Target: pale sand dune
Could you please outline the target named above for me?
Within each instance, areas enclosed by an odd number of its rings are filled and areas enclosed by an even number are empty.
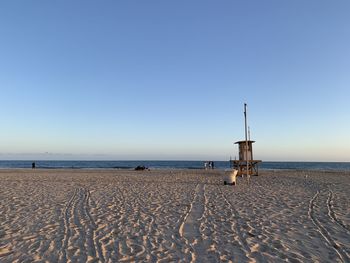
[[[343,172],[264,171],[261,176],[253,177],[249,186],[239,177],[237,186],[223,186],[223,171],[160,170],[156,171],[75,170],[0,170],[0,262],[192,262],[350,262],[350,174]]]

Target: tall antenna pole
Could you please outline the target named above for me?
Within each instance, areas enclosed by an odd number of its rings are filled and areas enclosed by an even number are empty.
[[[248,104],[244,103],[244,108],[245,124],[245,138],[246,150],[245,148],[246,155],[245,153],[246,157],[246,172],[248,183],[250,182],[249,168],[248,155],[248,148],[247,131],[247,105]]]

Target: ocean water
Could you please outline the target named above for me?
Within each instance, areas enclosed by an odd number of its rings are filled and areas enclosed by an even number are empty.
[[[52,169],[61,169],[65,168],[78,169],[96,169],[100,168],[109,169],[133,169],[139,165],[142,165],[151,169],[200,169],[204,168],[204,161],[145,161],[141,160],[137,161],[57,161],[46,161],[43,160],[39,161],[35,161],[37,168]],[[259,165],[259,169],[285,169],[308,170],[329,170],[350,171],[350,162],[263,162]],[[4,160],[0,160],[0,168],[4,169],[7,168],[31,168],[33,161],[28,161],[12,160],[8,161]],[[214,164],[216,169],[227,169],[231,167],[229,161],[215,161]]]

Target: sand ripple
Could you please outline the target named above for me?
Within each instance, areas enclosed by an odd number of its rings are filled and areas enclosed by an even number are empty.
[[[241,177],[235,187],[223,185],[223,171],[203,171],[161,170],[157,171],[71,170],[1,170],[0,175],[0,262],[192,262],[350,262],[350,211],[348,199],[350,192],[350,174],[342,172],[264,171],[261,176],[252,178],[252,183],[248,186]]]

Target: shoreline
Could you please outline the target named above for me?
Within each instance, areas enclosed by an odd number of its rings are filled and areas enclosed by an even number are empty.
[[[33,163],[35,163],[37,169],[104,169],[127,170],[131,170],[139,166],[144,166],[153,170],[160,169],[177,169],[200,170],[204,168],[204,161],[145,161],[141,160],[137,161],[39,161],[35,160],[31,161],[2,161],[0,163],[0,169],[13,168],[31,168]],[[259,170],[307,170],[324,171],[322,170],[331,171],[350,171],[350,162],[267,162],[265,161],[259,164]],[[230,169],[229,161],[215,161],[215,169],[223,170]]]
[[[38,167],[34,169],[30,168],[12,167],[0,167],[0,172],[13,171],[17,170],[22,171],[47,171],[45,172],[54,171],[97,171],[135,171],[139,173],[143,171],[136,171],[135,168],[100,168],[78,167],[70,167],[72,168],[64,167],[55,167],[49,168],[45,167],[45,168]],[[349,173],[350,176],[350,170],[344,169],[337,170],[333,169],[300,169],[278,168],[259,168],[259,173],[258,177],[261,173],[276,172],[309,172],[334,173]],[[204,173],[213,172],[213,171],[220,172],[226,172],[232,170],[231,168],[218,168],[205,170],[204,168],[154,168],[150,167],[150,168],[144,170],[144,172],[151,171],[189,171],[187,172],[194,171],[200,171]],[[256,177],[254,174],[252,177]]]

